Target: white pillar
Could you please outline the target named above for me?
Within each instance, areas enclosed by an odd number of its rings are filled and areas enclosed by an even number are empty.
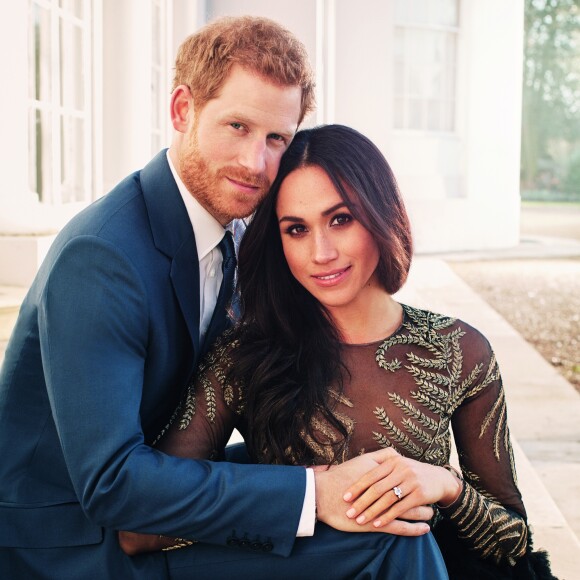
[[[151,158],[151,140],[150,125],[152,101],[151,88],[151,52],[152,12],[150,2],[141,0],[103,0],[103,76],[104,84],[102,88],[103,106],[103,185],[105,193],[131,172],[143,167]]]

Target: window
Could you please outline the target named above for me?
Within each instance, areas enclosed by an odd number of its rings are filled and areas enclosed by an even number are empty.
[[[398,129],[407,129],[434,132],[451,132],[455,130],[457,59],[457,51],[459,27],[459,0],[397,0],[395,12],[394,61],[394,127]]]
[[[56,204],[91,200],[92,194],[91,95],[91,0],[29,0],[29,117],[28,124],[29,146],[29,183],[31,190],[37,193],[41,202]]]

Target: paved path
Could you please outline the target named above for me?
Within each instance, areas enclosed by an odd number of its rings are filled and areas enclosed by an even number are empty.
[[[521,206],[520,223],[521,235],[524,237],[541,235],[545,236],[574,239],[580,241],[580,204],[567,203],[553,204],[540,203],[532,204],[525,203]]]
[[[461,318],[473,325],[486,335],[494,347],[503,375],[508,405],[509,422],[513,440],[520,485],[530,522],[534,530],[535,546],[547,548],[553,560],[553,570],[558,577],[570,580],[580,580],[580,542],[573,528],[580,532],[580,395],[510,325],[440,259],[420,256],[415,259],[407,284],[397,296],[401,301]]]

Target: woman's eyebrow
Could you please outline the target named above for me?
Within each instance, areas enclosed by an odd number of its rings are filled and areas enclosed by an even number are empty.
[[[321,211],[321,215],[325,217],[331,214],[335,211],[343,207],[349,207],[345,202],[340,202],[322,212]],[[284,221],[300,222],[304,222],[304,219],[299,217],[293,216],[284,216],[279,219],[279,223],[282,223]]]
[[[279,223],[281,223],[284,221],[298,222],[302,222],[304,221],[303,218],[292,216],[284,216],[279,219]]]
[[[322,212],[322,216],[327,216],[342,207],[348,207],[346,203],[345,202],[341,202],[337,204]]]

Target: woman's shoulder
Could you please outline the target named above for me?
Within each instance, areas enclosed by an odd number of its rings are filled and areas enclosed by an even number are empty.
[[[225,370],[232,367],[236,349],[239,347],[240,339],[235,327],[228,329],[221,335],[215,341],[201,362],[199,370],[203,370],[218,366]]]
[[[489,342],[485,335],[479,330],[460,318],[404,304],[402,304],[404,312],[404,318],[403,327],[408,331],[414,333],[418,333],[429,339],[443,339],[448,340],[457,339],[463,344],[469,344],[473,347],[478,347],[487,352],[491,349]]]
[[[470,390],[471,396],[478,392],[482,387],[499,378],[499,369],[497,360],[490,343],[483,333],[463,320],[455,317],[404,305],[405,315],[403,326],[408,333],[403,339],[411,353],[407,355],[409,359],[421,361],[433,359],[444,367],[460,373],[463,378],[469,378],[465,386],[471,385]]]

